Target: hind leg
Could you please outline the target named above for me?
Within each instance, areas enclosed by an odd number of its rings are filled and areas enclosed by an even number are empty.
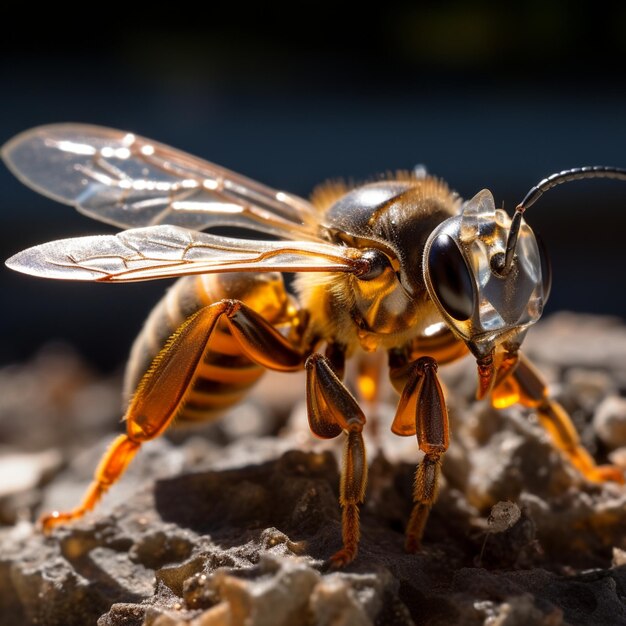
[[[78,519],[94,507],[104,494],[121,476],[143,443],[159,436],[167,429],[184,403],[186,395],[192,387],[195,373],[218,321],[224,317],[233,336],[241,345],[242,349],[253,361],[271,369],[282,371],[293,371],[302,368],[303,356],[299,349],[291,345],[267,320],[238,300],[223,300],[201,309],[191,316],[175,331],[141,380],[127,410],[125,417],[127,432],[116,439],[99,464],[92,482],[79,506],[67,512],[53,512],[42,517],[41,522],[45,532],[59,524]]]

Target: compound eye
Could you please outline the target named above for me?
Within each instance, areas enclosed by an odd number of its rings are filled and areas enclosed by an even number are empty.
[[[432,243],[429,251],[428,262],[428,269],[431,283],[438,299],[449,315],[455,319],[462,321],[469,319],[474,309],[474,293],[471,275],[464,258],[456,243],[449,235],[441,234]]]
[[[539,235],[535,233],[535,238],[538,245],[541,267],[543,294],[543,300],[544,304],[547,301],[551,291],[552,281],[552,268],[550,258],[547,249],[543,240]]]

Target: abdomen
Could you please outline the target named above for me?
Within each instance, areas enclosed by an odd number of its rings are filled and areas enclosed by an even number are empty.
[[[174,331],[191,315],[203,307],[224,299],[235,299],[243,301],[275,326],[296,324],[297,311],[286,291],[280,274],[227,273],[199,275],[181,278],[168,291],[152,311],[132,348],[125,375],[124,390],[126,400],[130,399],[141,378]],[[249,359],[229,331],[225,322],[221,319],[209,341],[204,356],[197,370],[183,407],[178,416],[178,420],[193,421],[212,419],[240,400],[264,372],[264,368]]]

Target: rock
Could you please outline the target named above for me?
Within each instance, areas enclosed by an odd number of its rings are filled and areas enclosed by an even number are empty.
[[[487,521],[488,521],[489,532],[496,533],[504,532],[514,526],[519,520],[521,516],[521,512],[518,506],[512,502],[498,502],[492,509]]]
[[[7,366],[0,370],[0,441],[19,445],[24,452],[40,451],[54,446],[78,448],[87,441],[91,442],[111,427],[120,416],[120,400],[119,381],[97,378],[74,350],[64,344],[51,344],[42,349],[29,364]]]
[[[626,447],[626,399],[615,395],[611,395],[604,398],[597,408],[596,412],[593,419],[593,425],[595,432],[600,440],[611,450],[621,447]]]
[[[54,383],[42,382],[45,369],[37,362],[0,372],[0,390],[39,382],[45,391],[30,410],[46,416],[35,442],[27,441],[27,419],[39,420],[16,406],[12,393],[0,397],[0,428],[11,454],[25,454],[31,462],[48,450],[57,455],[54,463],[44,463],[5,498],[7,526],[0,528],[0,623],[13,625],[186,626],[290,625],[461,626],[499,626],[593,624],[626,624],[626,532],[626,489],[616,484],[588,484],[552,445],[531,410],[514,406],[500,411],[474,401],[476,366],[470,359],[440,369],[450,407],[451,446],[444,460],[440,496],[431,513],[419,554],[405,554],[403,530],[410,514],[415,467],[421,457],[415,437],[398,438],[387,433],[398,400],[390,394],[368,422],[366,433],[370,456],[369,489],[361,514],[362,536],[358,558],[342,571],[331,571],[326,560],[341,546],[341,520],[338,502],[339,467],[342,439],[321,441],[311,438],[302,408],[301,378],[283,399],[288,406],[270,408],[252,396],[243,409],[199,431],[146,443],[124,477],[91,515],[43,537],[24,516],[42,501],[44,508],[73,506],[92,475],[98,458],[114,435],[103,416],[113,404],[104,400],[93,425],[72,426],[74,412],[99,389],[110,388],[71,356],[56,356]],[[626,443],[621,437],[620,394],[626,388],[625,327],[617,321],[569,315],[554,316],[528,333],[529,354],[547,374],[552,392],[570,410],[599,462],[608,447],[616,459]],[[270,380],[258,397],[270,396],[285,383]],[[18,418],[14,439],[10,439],[13,410]]]
[[[620,567],[626,565],[626,551],[615,547],[613,549],[612,567]]]
[[[626,446],[623,446],[612,451],[607,454],[607,458],[610,462],[624,471],[626,476]]]
[[[562,369],[581,367],[595,371],[611,372],[612,377],[622,386],[626,380],[626,325],[620,320],[616,318],[565,312],[560,312],[542,320],[540,325],[530,331],[524,343],[524,348],[527,354],[547,365],[555,365]]]
[[[6,497],[25,490],[37,487],[45,474],[59,468],[61,461],[61,454],[55,449],[39,453],[25,454],[6,454],[0,457],[0,475],[4,478],[0,486],[0,498]]]
[[[254,569],[257,574],[252,578],[248,575],[253,572],[247,571],[245,576],[240,576],[241,572],[219,569],[207,582],[215,593],[218,603],[211,611],[228,617],[227,623],[249,623],[261,626],[286,626],[307,621],[312,592],[320,582],[320,574],[305,563],[300,563],[287,558],[279,561],[266,556]],[[219,603],[225,603],[228,608],[219,607]]]
[[[523,593],[518,596],[511,596],[501,603],[491,601],[475,602],[474,607],[477,614],[483,616],[485,626],[526,626],[530,625],[539,626],[561,626],[565,624],[562,611],[555,607],[552,611],[545,613],[535,605],[533,595],[529,593]]]
[[[37,489],[54,471],[59,469],[62,463],[62,455],[58,449],[50,449],[41,452],[27,453],[14,453],[9,451],[0,457],[0,475],[2,479],[0,486],[0,523],[13,524],[21,517],[28,515],[39,502],[40,498]]]

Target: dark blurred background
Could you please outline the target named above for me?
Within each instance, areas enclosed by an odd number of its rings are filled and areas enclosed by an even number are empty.
[[[381,3],[375,11],[319,3],[300,2],[297,14],[262,5],[256,8],[203,6],[204,14],[195,14],[187,7],[168,6],[168,14],[156,14],[154,7],[131,15],[124,6],[87,8],[80,14],[53,7],[6,19],[0,44],[0,143],[28,127],[51,122],[78,121],[117,127],[154,138],[216,162],[278,188],[306,196],[316,184],[328,178],[364,179],[380,172],[423,164],[467,198],[486,186],[509,211],[539,179],[558,170],[585,164],[626,165],[626,5],[592,16],[579,4],[564,1],[495,6],[485,3]],[[0,270],[3,307],[0,364],[27,358],[48,338],[62,338],[74,344],[95,365],[106,370],[121,365],[145,316],[166,287],[165,281],[117,286],[44,281]],[[529,211],[528,220],[543,237],[553,257],[554,285],[548,311],[569,309],[626,316],[626,255],[623,242],[626,220],[626,184],[608,180],[569,184],[551,192]],[[25,247],[56,238],[112,231],[28,190],[0,166],[0,255],[4,258]]]

